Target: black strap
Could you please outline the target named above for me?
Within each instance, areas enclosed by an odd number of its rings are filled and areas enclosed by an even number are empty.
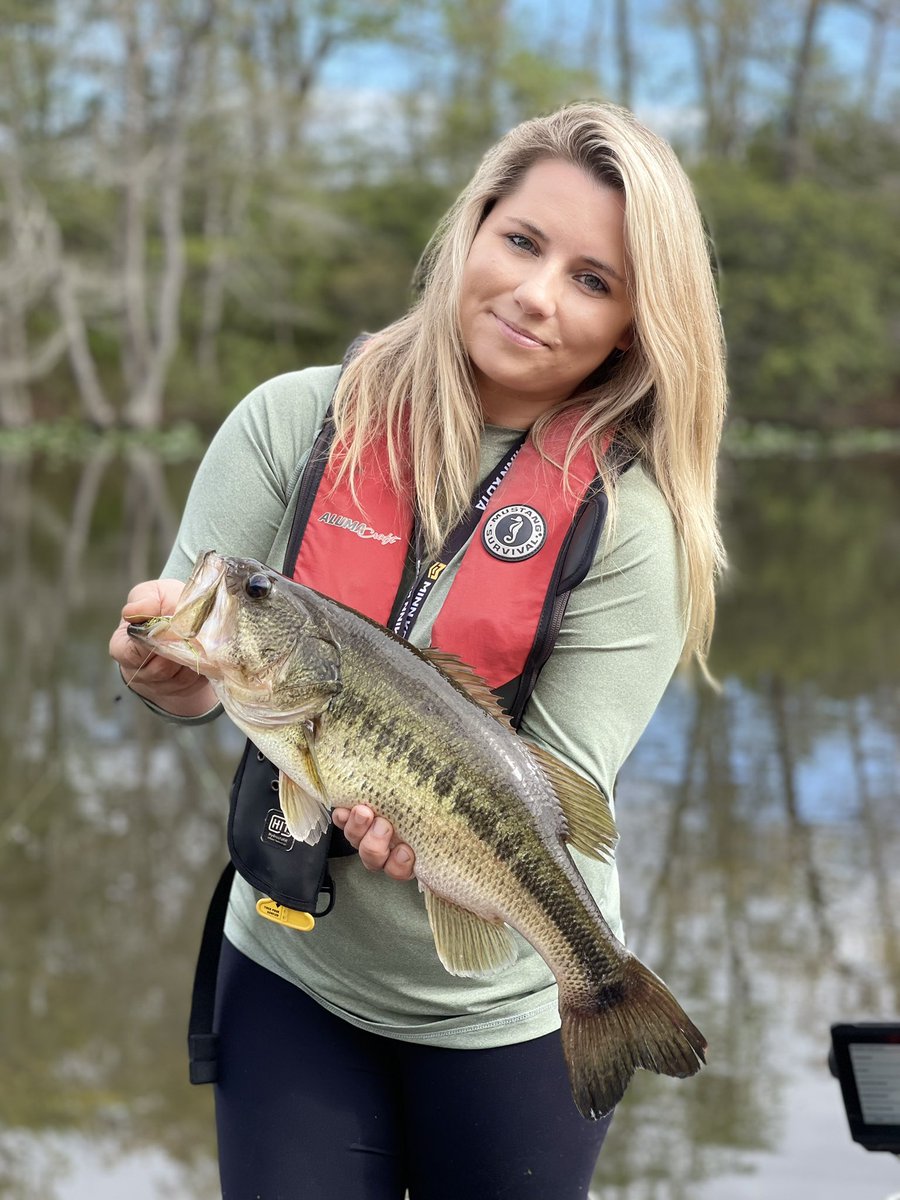
[[[602,479],[598,476],[577,512],[561,548],[547,592],[531,649],[521,675],[495,690],[514,727],[518,729],[541,670],[553,651],[566,610],[571,592],[585,577],[593,562],[608,510],[608,501],[602,485]]]
[[[571,591],[584,580],[593,562],[608,512],[608,500],[602,478],[598,474],[577,511],[561,549],[545,599],[532,647],[521,674],[494,690],[515,728],[519,727],[541,670],[553,651],[567,607]],[[626,444],[617,440],[611,446],[610,459],[614,476],[618,477],[630,468],[636,460]]]
[[[317,492],[328,461],[331,446],[335,433],[332,404],[330,402],[321,427],[308,457],[301,479],[295,511],[287,544],[282,573],[291,578],[300,549],[303,537]],[[356,337],[348,347],[342,361],[339,381],[348,364],[371,335],[363,333]]]
[[[301,479],[295,511],[287,544],[282,573],[292,576],[293,568],[299,554],[302,541],[316,495],[324,473],[335,431],[330,404],[324,420],[311,450]]]
[[[229,861],[222,872],[210,902],[205,922],[194,976],[188,1032],[189,1077],[192,1084],[214,1083],[217,1078],[217,1061],[218,1035],[213,1032],[217,976],[226,913],[231,886],[235,873],[234,865]]]

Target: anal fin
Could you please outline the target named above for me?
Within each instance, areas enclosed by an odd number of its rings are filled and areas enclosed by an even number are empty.
[[[506,924],[490,922],[436,895],[420,882],[420,887],[424,895],[427,912],[439,959],[448,972],[457,976],[474,977],[492,974],[513,964],[517,957],[517,947]]]

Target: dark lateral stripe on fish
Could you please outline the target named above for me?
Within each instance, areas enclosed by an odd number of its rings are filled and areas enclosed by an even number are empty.
[[[393,760],[398,759],[402,753],[408,752],[410,741],[409,737],[404,735],[404,730],[400,719],[396,717],[389,717],[380,721],[373,721],[368,728],[367,733],[373,744],[374,753],[379,756],[386,756]]]
[[[351,697],[342,698],[340,704],[340,718],[345,721],[363,717],[357,724],[360,736],[371,742],[374,755],[391,759],[395,765],[403,763],[417,789],[429,789],[441,799],[449,799],[453,794],[459,781],[460,768],[458,763],[430,755],[399,715],[382,716],[362,700],[354,701]]]
[[[597,929],[588,912],[579,906],[561,901],[560,877],[566,878],[562,868],[555,864],[548,872],[536,871],[532,856],[525,853],[523,835],[534,839],[536,849],[540,851],[542,844],[537,832],[518,822],[498,820],[496,805],[491,803],[490,797],[467,793],[464,804],[458,809],[475,835],[492,848],[498,859],[509,871],[530,899],[543,911],[548,922],[556,927],[575,959],[590,964],[599,977],[609,972],[611,957],[597,938]],[[621,1001],[622,994],[609,998],[610,1004]]]
[[[434,774],[431,785],[438,796],[443,799],[447,799],[453,795],[459,779],[459,769],[456,763],[448,763]]]

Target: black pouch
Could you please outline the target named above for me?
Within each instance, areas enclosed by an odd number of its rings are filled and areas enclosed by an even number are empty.
[[[278,769],[248,740],[232,783],[227,834],[230,857],[239,874],[264,895],[287,908],[307,912],[318,918],[327,914],[334,905],[335,889],[328,868],[328,858],[356,852],[336,828],[322,836],[316,846],[294,841],[287,828],[278,797]],[[323,893],[328,897],[325,907],[319,910],[318,905]]]
[[[223,871],[208,908],[194,978],[188,1032],[190,1082],[194,1084],[214,1083],[218,1075],[218,1035],[213,1031],[218,967],[228,901],[235,871],[277,905],[318,918],[330,913],[335,901],[335,886],[328,870],[328,858],[357,852],[334,826],[313,846],[294,841],[287,829],[278,799],[278,769],[248,740],[232,782],[227,835],[230,860]],[[327,897],[324,909],[316,908],[322,895]]]

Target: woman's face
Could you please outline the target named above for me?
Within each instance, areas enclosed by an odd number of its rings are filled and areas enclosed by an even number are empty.
[[[463,274],[460,304],[461,327],[487,423],[527,429],[543,412],[567,397],[615,348],[626,349],[631,343],[632,308],[625,289],[627,266],[624,239],[624,201],[621,194],[593,180],[579,168],[563,160],[548,159],[531,166],[516,191],[499,200],[483,222],[471,246]]]

